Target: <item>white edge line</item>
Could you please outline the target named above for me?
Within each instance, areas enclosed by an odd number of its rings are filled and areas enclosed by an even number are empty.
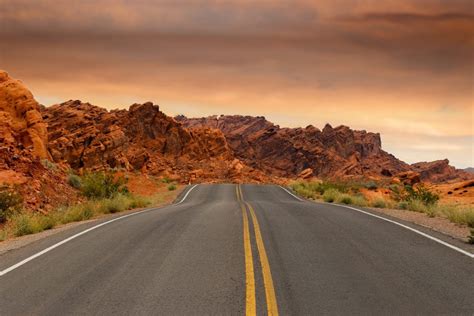
[[[279,187],[295,198],[300,201],[306,201],[302,199],[291,192],[282,186],[280,184]]]
[[[376,218],[386,221],[404,228],[422,236],[432,240],[447,247],[459,252],[471,258],[474,258],[474,254],[457,247],[449,243],[442,240],[420,231],[411,227],[398,222],[393,220],[388,219],[382,216],[376,215],[369,212],[365,211],[352,207],[344,205],[328,203],[323,203],[326,204],[337,206],[354,210]]]
[[[199,185],[197,184],[193,186],[186,192],[186,195],[185,193],[184,197],[177,203],[173,205],[178,205],[182,203],[183,201],[184,203],[184,201],[193,189]]]
[[[103,226],[111,223],[125,218],[154,210],[158,208],[151,208],[129,214],[118,217],[102,223],[87,229],[74,235],[67,238],[29,257],[1,271],[0,272],[0,277],[12,271],[29,262],[50,251],[78,237]],[[197,185],[197,184],[192,187],[188,191],[183,198],[178,203],[170,205],[171,206],[180,204],[185,200],[189,194]]]
[[[344,205],[330,203],[322,202],[317,202],[319,203],[341,207],[351,209],[370,216],[386,221],[404,228],[422,236],[454,250],[471,258],[474,258],[474,254],[464,250],[451,244],[430,235],[420,231],[411,227],[390,219],[365,211],[352,207]],[[301,201],[305,201],[292,193],[284,187],[280,186],[281,188],[292,196],[296,198]]]

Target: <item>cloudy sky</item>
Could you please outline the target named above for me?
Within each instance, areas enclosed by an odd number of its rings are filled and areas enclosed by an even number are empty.
[[[281,126],[305,126],[311,124],[321,127],[328,122],[334,126],[342,124],[355,128],[382,133],[383,148],[409,163],[447,158],[457,167],[474,166],[474,121],[473,98],[474,14],[472,0],[329,0],[245,1],[178,0],[168,1],[138,0],[84,0],[80,1],[44,0],[0,0],[0,68],[23,80],[42,104],[49,105],[71,99],[78,99],[109,108],[125,108],[134,102],[154,101],[169,115],[205,116],[215,114],[239,114],[262,115]]]

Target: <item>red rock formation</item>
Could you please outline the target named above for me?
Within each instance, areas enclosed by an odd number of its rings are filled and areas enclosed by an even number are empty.
[[[449,160],[447,159],[428,162],[419,162],[411,165],[412,169],[416,172],[418,172],[422,181],[427,181],[435,183],[439,183],[454,180],[459,181],[466,180],[474,178],[474,176],[466,171],[457,169],[454,167],[449,165]]]
[[[379,134],[362,131],[354,131],[344,125],[334,128],[327,124],[322,131],[311,125],[305,128],[281,128],[268,121],[263,117],[237,116],[213,116],[205,118],[189,119],[183,116],[175,118],[188,128],[199,128],[205,126],[222,130],[236,156],[250,166],[281,177],[293,177],[303,174],[306,178],[311,176],[330,177],[353,176],[387,176],[410,170],[410,166],[397,159],[381,149],[381,142]],[[309,167],[313,174],[308,174]]]
[[[160,111],[158,106],[150,102],[132,105],[129,110],[120,110],[108,111],[102,108],[78,101],[70,101],[43,109],[44,120],[49,124],[50,151],[55,161],[67,163],[76,169],[84,169],[100,170],[112,168],[123,168],[127,170],[140,170],[148,173],[167,176],[185,183],[189,181],[239,181],[245,179],[249,181],[258,181],[269,178],[236,160],[221,130],[205,127],[189,130]]]
[[[40,108],[33,96],[20,81],[10,78],[6,72],[0,71],[0,186],[16,186],[23,197],[26,208],[38,210],[46,210],[54,204],[58,204],[75,199],[75,191],[65,182],[65,172],[58,166],[42,163],[50,158],[47,148],[48,138],[46,124],[41,117]]]
[[[12,78],[5,72],[0,70],[0,141],[4,144],[13,144],[23,148],[32,149],[33,154],[38,157],[46,159],[50,157],[47,150],[47,130],[46,125],[42,119],[39,106],[28,89],[18,80]]]

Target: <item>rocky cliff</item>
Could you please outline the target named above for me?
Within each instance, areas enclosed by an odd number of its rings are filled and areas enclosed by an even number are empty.
[[[47,148],[48,144],[47,124],[43,121],[40,111],[40,107],[29,90],[25,87],[21,81],[13,79],[5,71],[0,71],[0,186],[16,186],[24,198],[25,207],[40,210],[46,210],[53,203],[59,203],[74,200],[74,190],[66,183],[64,171],[58,166],[50,164],[50,155]]]
[[[205,127],[189,130],[160,111],[158,106],[151,103],[135,104],[127,110],[108,111],[102,108],[76,100],[67,102],[42,109],[44,120],[48,125],[49,139],[49,148],[54,161],[67,163],[74,169],[102,170],[116,168],[128,170],[139,170],[147,173],[169,177],[185,183],[191,181],[256,181],[266,179],[262,173],[247,167],[236,159],[221,130]]]
[[[355,131],[346,126],[339,126],[334,128],[328,124],[321,130],[311,125],[304,128],[281,128],[262,117],[236,116],[213,116],[204,118],[190,119],[178,115],[177,120],[190,129],[206,127],[216,128],[221,130],[238,158],[254,168],[283,177],[309,176],[330,177],[353,176],[391,176],[411,169],[409,165],[382,150],[380,134],[363,131]]]

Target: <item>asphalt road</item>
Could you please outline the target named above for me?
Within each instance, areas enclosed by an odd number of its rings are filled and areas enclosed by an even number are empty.
[[[199,185],[193,189],[182,203],[138,214],[114,221],[75,238],[5,273],[6,269],[39,252],[97,224],[86,224],[41,240],[0,256],[0,315],[227,315],[258,314],[305,315],[328,314],[332,315],[439,314],[474,315],[474,260],[445,246],[391,223],[342,207],[297,200],[278,186],[248,185],[230,185]]]

